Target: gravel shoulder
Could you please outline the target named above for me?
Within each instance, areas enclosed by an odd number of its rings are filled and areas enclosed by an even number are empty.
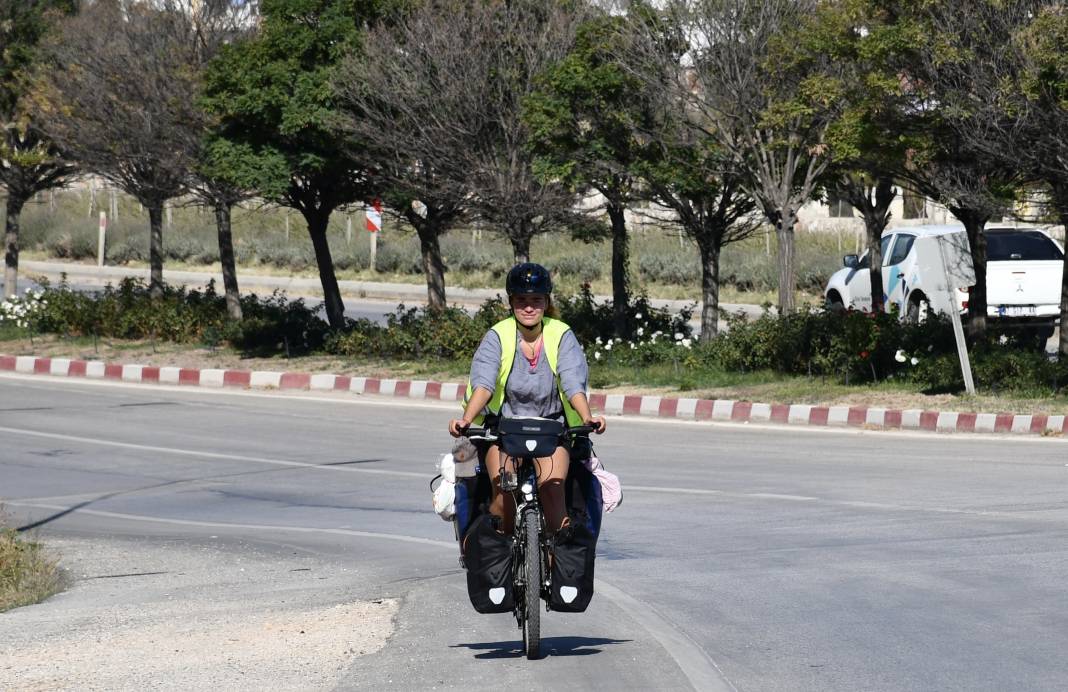
[[[386,598],[358,599],[353,596],[355,575],[346,568],[326,564],[303,553],[280,557],[243,544],[238,551],[226,543],[47,536],[44,540],[68,574],[69,589],[41,604],[17,609],[0,616],[0,690],[168,690],[193,689],[259,690],[265,689],[318,690],[333,688],[344,670],[358,669],[354,659],[380,651],[392,634],[398,601]]]

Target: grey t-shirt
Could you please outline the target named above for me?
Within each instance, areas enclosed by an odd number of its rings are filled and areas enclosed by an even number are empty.
[[[550,418],[562,418],[563,411],[555,380],[543,347],[533,371],[519,344],[521,338],[517,330],[515,346],[516,352],[508,379],[502,411],[503,417],[534,416]],[[568,330],[561,339],[557,365],[561,386],[568,400],[577,393],[587,391],[588,365],[583,351],[572,331]],[[491,328],[484,337],[473,357],[470,380],[472,388],[481,387],[492,393],[495,389],[502,353],[499,336]]]

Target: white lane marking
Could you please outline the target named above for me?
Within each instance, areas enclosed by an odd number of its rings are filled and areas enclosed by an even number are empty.
[[[939,513],[961,515],[1018,519],[1034,519],[1042,521],[1048,520],[1040,516],[1033,516],[1028,512],[1015,513],[1009,512],[975,510],[955,508],[915,506],[863,501],[839,500],[798,495],[767,493],[748,493],[720,490],[693,488],[678,488],[657,486],[627,485],[623,487],[626,492],[644,492],[685,495],[712,496],[740,499],[776,500],[802,503],[813,502],[825,505],[865,509],[893,511]]]
[[[816,435],[868,435],[891,436],[943,443],[1010,442],[1015,446],[1022,444],[1066,444],[1068,436],[1049,436],[996,433],[939,433],[904,429],[878,430],[848,427],[805,425],[790,426],[778,424],[740,423],[725,421],[697,421],[678,418],[664,418],[632,416],[621,417],[612,419],[612,425],[631,425],[684,426],[701,429],[711,434],[725,430],[745,430],[793,435],[798,432]],[[282,390],[271,392],[259,392],[186,386],[132,383],[108,380],[75,379],[45,375],[24,375],[5,371],[0,373],[0,379],[33,381],[55,385],[69,385],[73,388],[94,386],[176,392],[193,395],[249,397],[253,398],[302,400],[322,403],[414,409],[456,409],[459,402],[397,398],[363,394],[354,399],[351,393],[338,392],[337,398],[311,395],[302,390]]]
[[[296,461],[239,455],[120,442],[118,441],[4,427],[0,427],[0,433],[4,433],[114,447],[133,450],[155,452],[183,456],[254,463],[350,473],[393,476],[427,479],[429,475],[425,473],[397,471],[392,470],[359,468],[340,465],[323,465]]]
[[[599,578],[596,582],[596,588],[619,607],[622,611],[650,634],[672,658],[697,691],[725,692],[737,692],[736,688],[726,679],[719,667],[693,639],[675,627],[652,607]],[[455,541],[444,541],[404,535],[362,531],[344,528],[312,527],[215,522],[156,517],[88,509],[76,509],[71,512],[114,519],[206,528],[239,529],[274,532],[319,533],[381,539],[423,545],[455,551],[457,547]],[[9,501],[8,505],[63,511],[71,508],[60,505],[15,501]]]
[[[456,543],[405,535],[362,531],[343,528],[313,527],[215,522],[166,518],[79,508],[70,512],[120,520],[163,523],[172,525],[269,531],[287,531],[299,533],[321,533],[393,540],[456,550]],[[59,511],[66,511],[72,508],[67,506],[17,501],[4,501],[8,505],[29,507]]]

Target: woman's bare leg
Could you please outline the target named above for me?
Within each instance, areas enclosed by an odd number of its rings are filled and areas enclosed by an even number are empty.
[[[498,446],[491,446],[485,455],[487,471],[490,475],[493,495],[489,508],[490,512],[501,520],[501,530],[507,534],[511,534],[514,528],[515,510],[515,503],[512,493],[501,491],[500,486],[502,463],[506,461],[509,470],[514,470],[515,460],[507,457],[501,453]]]
[[[545,515],[547,528],[550,532],[554,532],[563,527],[568,518],[565,505],[565,492],[564,485],[568,472],[570,458],[568,450],[559,446],[551,457],[536,459],[536,466],[539,496]]]

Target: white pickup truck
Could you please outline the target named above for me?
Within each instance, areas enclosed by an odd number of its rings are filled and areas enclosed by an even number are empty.
[[[986,229],[988,316],[994,324],[1024,328],[1043,341],[1051,336],[1058,316],[1064,252],[1060,245],[1044,231],[1039,228],[991,226]],[[929,310],[946,313],[952,307],[963,312],[967,307],[967,283],[962,279],[952,293],[946,290],[936,240],[940,237],[951,242],[942,244],[947,265],[968,263],[958,275],[967,275],[971,267],[963,228],[959,226],[916,226],[887,229],[882,237],[884,304],[886,310],[896,307],[903,318],[918,320]],[[844,268],[832,275],[825,290],[825,297],[829,307],[871,310],[871,296],[868,257],[866,253],[860,257],[851,254],[844,257]],[[954,274],[954,266],[948,266],[949,274]]]

